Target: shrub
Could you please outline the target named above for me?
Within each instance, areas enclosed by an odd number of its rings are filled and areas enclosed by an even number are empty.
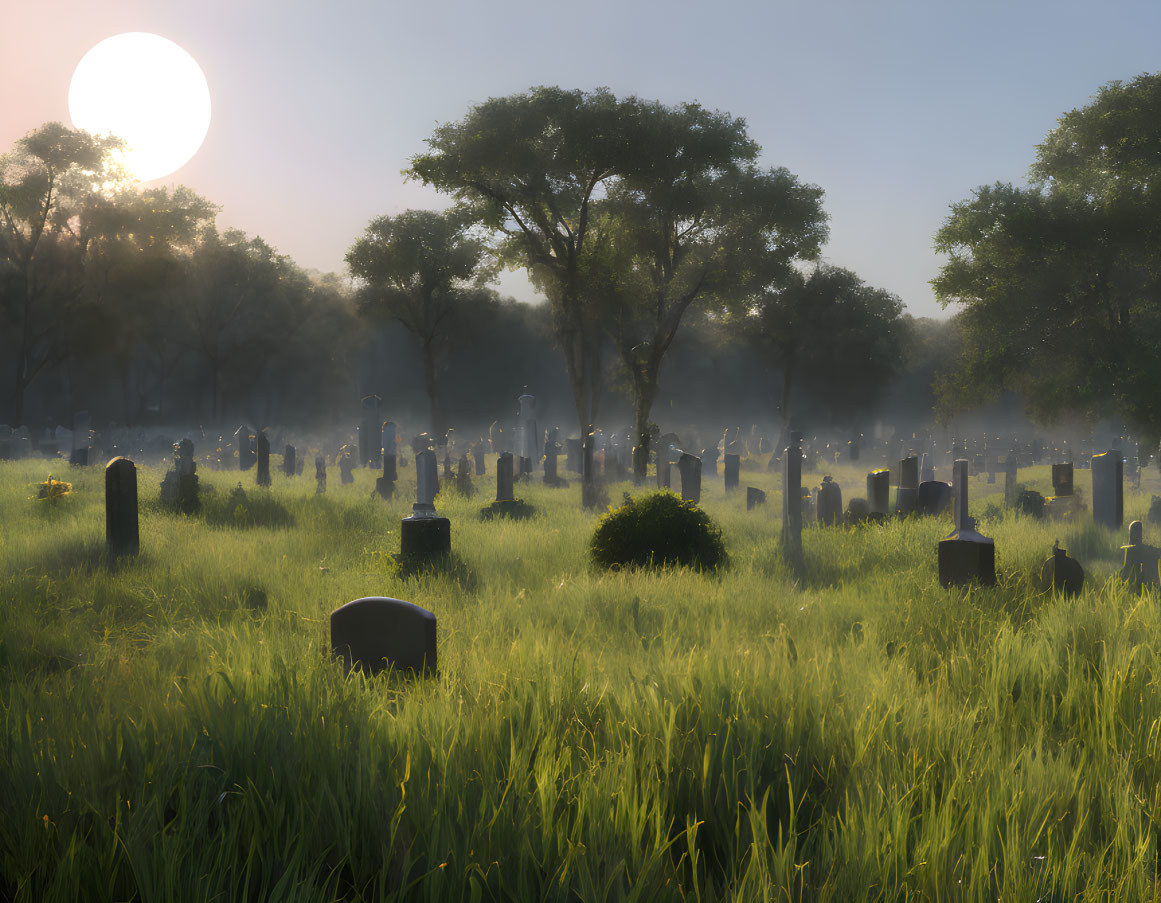
[[[1028,489],[1021,489],[1015,503],[1015,508],[1020,515],[1040,519],[1045,518],[1045,500],[1042,494],[1037,491]]]
[[[602,517],[592,538],[590,551],[595,562],[604,567],[636,565],[644,567],[678,564],[701,569],[715,569],[725,564],[727,557],[719,528],[702,509],[690,501],[684,501],[671,492],[661,491],[633,499],[626,495],[625,503]]]

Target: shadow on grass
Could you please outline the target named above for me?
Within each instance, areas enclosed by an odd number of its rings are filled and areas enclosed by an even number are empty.
[[[294,525],[294,518],[290,511],[267,491],[257,490],[248,493],[239,485],[227,494],[206,494],[201,500],[203,515],[207,524],[220,527],[247,528],[261,527],[270,528],[286,528]]]
[[[392,569],[398,578],[407,580],[425,577],[443,577],[453,581],[466,591],[474,592],[479,585],[479,577],[475,570],[460,556],[452,551],[435,557],[427,558],[416,556],[391,555]]]

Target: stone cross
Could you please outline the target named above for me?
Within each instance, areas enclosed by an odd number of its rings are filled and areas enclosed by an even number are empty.
[[[137,496],[137,476],[134,462],[124,457],[117,457],[109,462],[105,470],[106,493],[106,542],[109,553],[114,556],[138,554],[139,549],[139,526]]]

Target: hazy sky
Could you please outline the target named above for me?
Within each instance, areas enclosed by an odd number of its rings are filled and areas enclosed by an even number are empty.
[[[154,32],[179,43],[198,60],[210,84],[214,113],[207,140],[194,160],[162,183],[185,183],[223,207],[219,222],[261,236],[303,266],[342,272],[344,252],[374,215],[447,203],[441,197],[399,174],[437,123],[461,118],[472,103],[544,84],[588,89],[599,86],[669,103],[692,100],[745,118],[767,165],[779,165],[823,187],[832,230],[825,258],[899,295],[915,315],[942,315],[928,284],[940,265],[931,241],[950,204],[985,182],[1022,180],[1038,143],[1063,112],[1086,103],[1101,84],[1161,68],[1161,2],[1137,2],[799,2],[688,4],[672,2],[344,2],[337,0],[5,0],[0,25],[0,151],[46,120],[68,121],[67,90],[76,62],[96,42],[126,30]],[[502,287],[524,300],[533,297],[525,281],[510,276]]]

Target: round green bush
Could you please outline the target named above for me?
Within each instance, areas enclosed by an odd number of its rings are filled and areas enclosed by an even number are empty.
[[[626,496],[625,503],[602,517],[592,538],[590,551],[595,562],[604,567],[627,566],[633,565],[645,567],[679,564],[701,569],[715,569],[725,564],[727,556],[719,528],[704,511],[691,501],[684,501],[671,492],[661,491],[633,499]]]

